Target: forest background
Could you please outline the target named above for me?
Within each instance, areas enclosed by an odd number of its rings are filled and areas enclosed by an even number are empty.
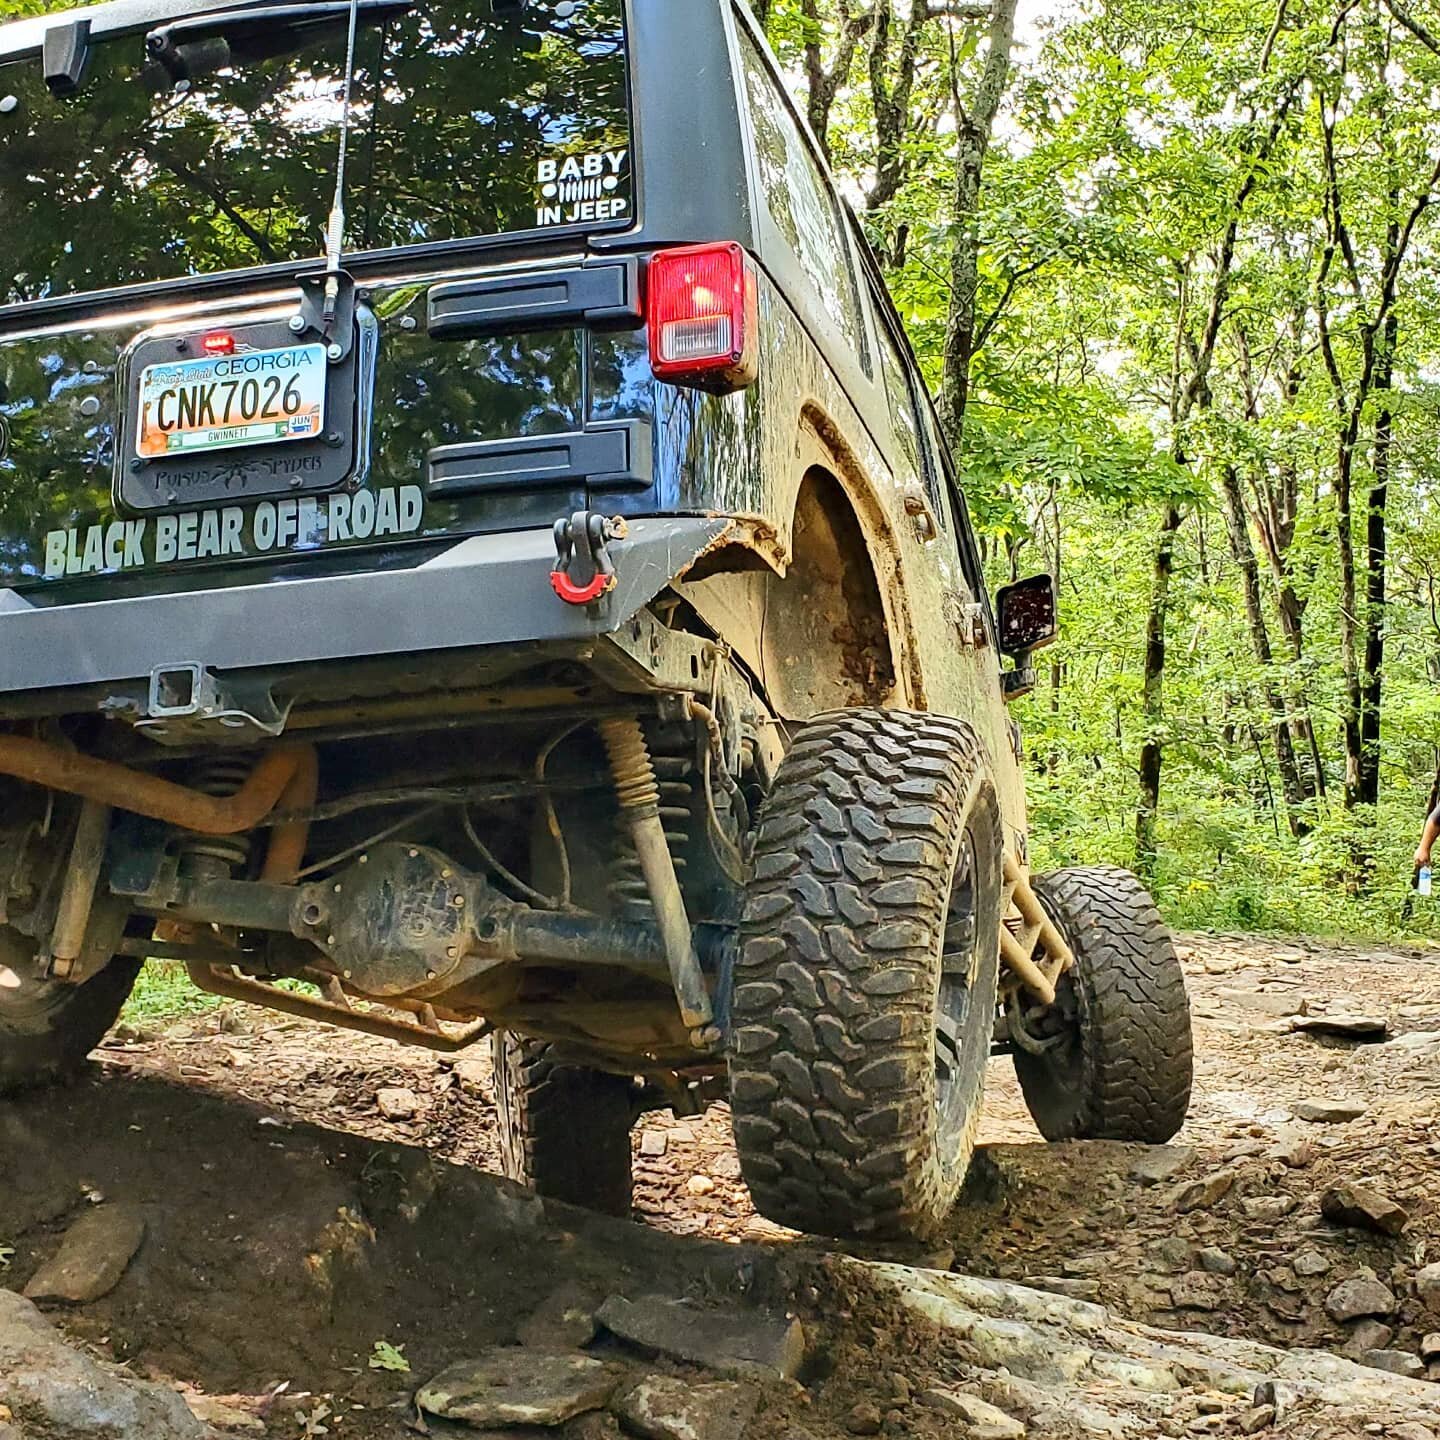
[[[1061,642],[1039,655],[1040,686],[1016,707],[1026,731],[1036,862],[1129,864],[1147,874],[1173,924],[1308,932],[1440,936],[1434,905],[1412,895],[1412,853],[1440,781],[1440,64],[1440,6],[1368,0],[1078,0],[1057,12],[1010,0],[752,0],[884,268],[956,450],[993,582],[1046,568],[1058,577],[1063,619]]]

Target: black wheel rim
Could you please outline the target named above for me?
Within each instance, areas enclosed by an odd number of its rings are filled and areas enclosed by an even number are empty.
[[[941,970],[935,1021],[935,1098],[941,1159],[947,1169],[954,1165],[974,1106],[972,1066],[966,1064],[969,1047],[976,1043],[973,997],[979,958],[977,943],[979,928],[976,915],[976,846],[973,831],[967,828],[961,838],[949,899],[941,951]]]

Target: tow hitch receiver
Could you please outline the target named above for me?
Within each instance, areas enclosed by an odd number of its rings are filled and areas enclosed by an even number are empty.
[[[567,519],[557,520],[553,529],[558,561],[550,574],[551,587],[563,602],[577,606],[590,606],[613,589],[616,583],[614,565],[607,548],[609,541],[626,539],[627,529],[623,518],[609,518],[587,511],[579,511]]]

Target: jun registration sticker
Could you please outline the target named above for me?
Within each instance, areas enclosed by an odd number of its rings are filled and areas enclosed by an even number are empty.
[[[140,375],[135,433],[137,455],[148,460],[238,447],[319,438],[323,432],[327,365],[324,346],[316,344],[230,354],[147,366]]]

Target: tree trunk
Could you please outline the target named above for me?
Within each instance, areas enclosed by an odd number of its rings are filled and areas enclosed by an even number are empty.
[[[1166,624],[1176,535],[1184,518],[1179,508],[1172,502],[1165,507],[1155,552],[1150,606],[1147,621],[1142,693],[1145,734],[1139,757],[1140,797],[1136,821],[1136,870],[1145,880],[1153,879],[1156,853],[1156,823],[1159,807],[1163,753],[1163,680],[1166,655]]]
[[[1343,678],[1341,726],[1345,768],[1344,781],[1344,804],[1347,811],[1361,802],[1361,688],[1359,675],[1356,572],[1354,550],[1352,499],[1353,460],[1360,412],[1356,405],[1338,434],[1335,479],[1336,509],[1336,534],[1340,576],[1340,649]]]
[[[1380,776],[1382,677],[1386,613],[1387,505],[1392,452],[1394,415],[1388,398],[1392,389],[1394,356],[1398,337],[1398,320],[1392,313],[1383,327],[1373,389],[1378,407],[1374,423],[1371,485],[1369,490],[1366,521],[1365,636],[1360,681],[1360,753],[1358,803],[1372,805],[1378,803]]]
[[[984,164],[995,120],[1008,78],[1017,0],[993,0],[986,60],[968,106],[961,106],[957,121],[956,156],[957,180],[954,210],[954,245],[951,261],[951,292],[943,351],[943,370],[940,402],[941,420],[953,449],[960,450],[970,386],[970,370],[976,344],[980,246],[979,213]]]
[[[1239,479],[1233,465],[1220,466],[1222,501],[1231,552],[1238,568],[1252,646],[1261,669],[1261,690],[1271,717],[1271,732],[1290,832],[1298,838],[1310,832],[1302,810],[1306,796],[1297,761],[1286,705],[1272,673],[1273,657],[1268,629],[1262,608],[1259,569],[1247,525]]]

